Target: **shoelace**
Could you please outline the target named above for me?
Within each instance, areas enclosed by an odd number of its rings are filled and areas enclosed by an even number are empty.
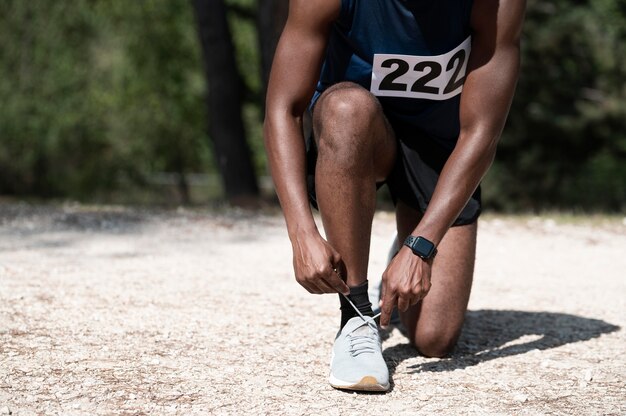
[[[379,347],[379,339],[375,331],[376,326],[375,319],[382,314],[379,313],[372,317],[366,316],[363,315],[347,296],[342,294],[356,312],[361,318],[364,321],[347,334],[350,341],[351,348],[350,352],[352,356],[357,356],[363,353],[375,353]],[[364,325],[368,325],[370,327],[370,331],[366,334],[354,334],[355,331]],[[371,328],[373,324],[375,328]]]

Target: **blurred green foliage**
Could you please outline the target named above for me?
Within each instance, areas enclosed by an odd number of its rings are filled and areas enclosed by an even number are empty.
[[[0,101],[3,109],[0,113],[0,192],[19,195],[62,196],[85,198],[130,185],[146,186],[153,172],[185,172],[210,170],[212,164],[206,133],[204,100],[205,86],[193,14],[187,0],[147,0],[139,2],[102,1],[33,1],[9,0],[0,2]]]
[[[530,0],[528,6],[522,48],[522,64],[520,78],[515,98],[501,142],[495,164],[485,181],[483,189],[486,205],[505,210],[534,210],[553,209],[626,211],[626,2],[619,0],[570,1],[562,0],[543,1]]]
[[[0,8],[0,194],[53,196],[87,199],[125,189],[150,189],[151,179],[160,172],[215,173],[206,131],[205,86],[200,50],[192,8],[188,0],[147,0],[127,2],[106,0],[2,0]],[[626,7],[624,0],[529,0],[523,40],[523,61],[518,89],[495,163],[482,186],[486,206],[503,210],[537,210],[549,208],[617,211],[626,209]],[[261,128],[262,104],[258,46],[254,17],[256,0],[230,0],[232,25],[241,78],[246,88],[243,114],[258,173],[266,174]]]

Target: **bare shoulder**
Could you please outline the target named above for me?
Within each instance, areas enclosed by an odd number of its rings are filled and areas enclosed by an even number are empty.
[[[521,34],[526,5],[526,0],[474,0],[471,19],[472,30],[477,33],[489,34],[499,41],[512,42],[518,41]]]
[[[290,0],[289,5],[289,17],[290,23],[299,26],[318,27],[326,27],[339,17],[341,8],[341,0]]]

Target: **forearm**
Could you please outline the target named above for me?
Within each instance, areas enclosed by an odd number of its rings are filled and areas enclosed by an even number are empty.
[[[286,221],[291,242],[300,234],[318,232],[309,206],[306,178],[305,144],[302,132],[302,117],[314,92],[322,63],[330,25],[339,14],[339,3],[334,0],[291,0],[289,10],[289,16],[277,47],[268,86],[264,132],[264,139],[271,172]]]
[[[309,203],[306,180],[306,164],[304,139],[302,133],[302,118],[288,114],[274,114],[268,112],[264,128],[265,145],[271,172],[277,193],[286,221],[289,236],[292,241],[299,234],[317,231]]]
[[[442,171],[434,193],[424,216],[414,231],[412,235],[421,235],[438,245],[447,231],[455,221],[469,200],[492,163],[495,155],[497,140],[490,140],[478,137],[460,137],[456,147],[450,156]]]
[[[415,235],[421,235],[438,244],[467,203],[492,163],[496,152],[496,147],[503,129],[514,92],[518,76],[520,59],[520,37],[524,6],[523,2],[517,2],[501,12],[496,8],[474,10],[473,19],[478,20],[475,24],[481,30],[476,30],[473,36],[472,52],[468,66],[469,70],[461,97],[460,116],[460,135],[455,148],[442,170],[435,191],[422,220],[414,231]],[[480,19],[497,19],[500,32]],[[483,7],[489,8],[488,3],[483,3]]]

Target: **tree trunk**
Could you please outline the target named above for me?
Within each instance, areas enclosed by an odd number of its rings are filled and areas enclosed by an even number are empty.
[[[246,141],[241,111],[242,105],[241,83],[236,66],[233,45],[226,15],[226,8],[223,0],[192,0],[203,53],[208,90],[206,99],[208,112],[209,136],[212,140],[215,158],[220,172],[227,198],[232,202],[258,197],[259,193],[256,177],[251,160],[249,148]]]
[[[263,92],[263,98],[265,98],[269,75],[277,43],[286,21],[288,13],[288,0],[260,0],[258,7],[257,32],[258,30],[261,55],[261,64]]]

